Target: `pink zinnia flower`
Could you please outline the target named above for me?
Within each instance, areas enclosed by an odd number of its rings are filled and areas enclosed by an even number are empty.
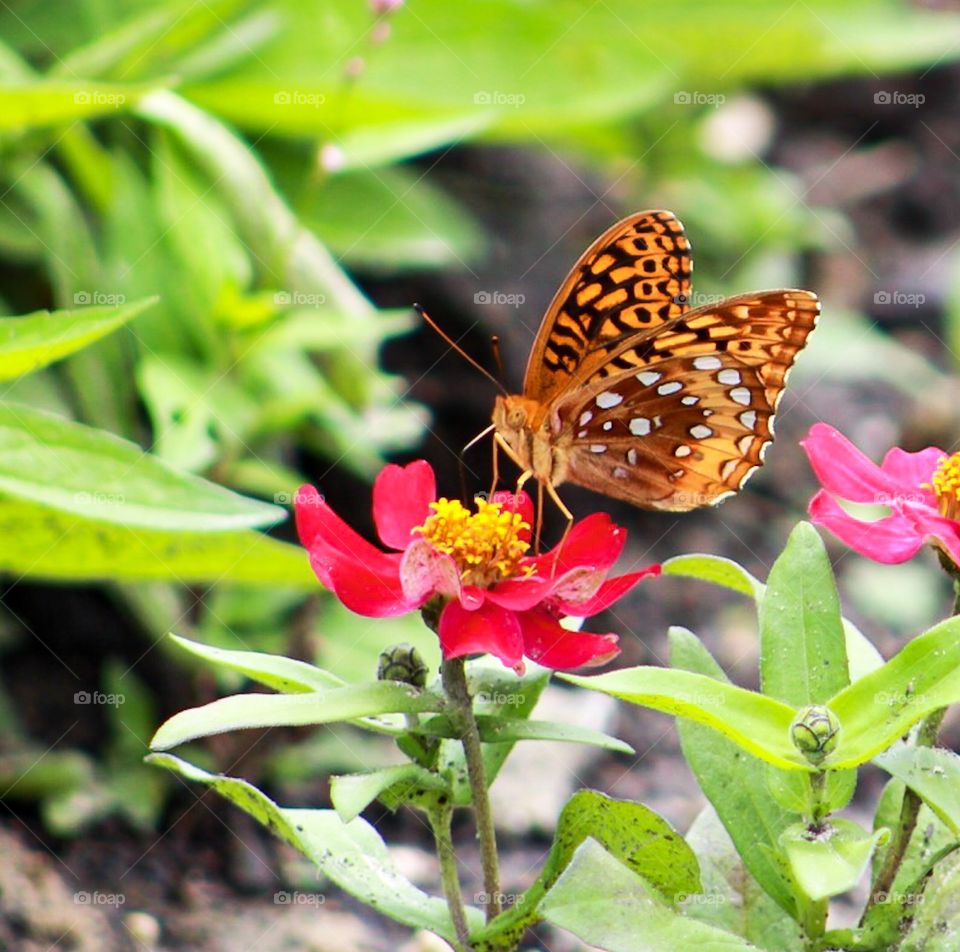
[[[900,563],[914,556],[925,543],[931,543],[946,553],[954,564],[960,565],[960,454],[951,455],[933,446],[913,454],[897,448],[890,449],[879,466],[872,462],[835,429],[822,423],[813,426],[802,443],[812,467],[824,488],[817,492],[809,504],[809,513],[815,523],[828,529],[854,550],[879,562]],[[880,504],[890,508],[891,514],[876,521],[866,522],[846,513],[834,497],[857,503]]]
[[[312,486],[301,487],[295,505],[298,531],[318,578],[351,610],[369,617],[393,616],[416,610],[437,595],[444,600],[438,630],[443,655],[447,659],[474,653],[492,653],[508,666],[522,671],[524,656],[549,668],[566,669],[603,663],[618,654],[617,635],[574,632],[559,625],[563,616],[590,617],[610,606],[643,577],[660,574],[658,564],[615,578],[606,578],[624,545],[626,533],[605,514],[593,514],[573,526],[562,545],[540,556],[528,556],[533,508],[527,495],[496,494],[492,502],[476,499],[478,512],[471,512],[457,501],[436,497],[435,476],[428,462],[417,461],[405,467],[387,465],[376,479],[373,492],[373,515],[380,541],[392,552],[374,547],[343,522]]]

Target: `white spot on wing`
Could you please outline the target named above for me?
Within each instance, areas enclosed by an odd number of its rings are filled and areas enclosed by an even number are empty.
[[[717,381],[724,385],[736,385],[741,383],[741,376],[739,370],[732,368],[725,368],[719,372],[716,376]]]
[[[651,422],[648,418],[640,417],[636,417],[630,420],[629,428],[631,433],[637,436],[643,436],[648,435],[651,431]]]
[[[697,424],[689,428],[690,435],[696,439],[701,440],[706,439],[714,435],[713,431],[710,427],[703,424]]]
[[[636,379],[645,386],[651,386],[661,379],[662,373],[646,370],[636,374]]]
[[[732,474],[736,469],[738,465],[738,460],[731,459],[724,463],[720,471],[721,479],[725,481],[729,479]]]
[[[613,426],[613,421],[607,420],[609,421],[604,422],[602,427],[604,431],[610,431]]]
[[[632,465],[636,465],[638,458],[637,450],[631,447],[628,451],[626,455],[627,461]]]
[[[746,456],[749,452],[752,446],[754,438],[752,434],[749,434],[739,439],[737,445],[740,452]]]
[[[676,448],[674,452],[674,456],[680,458],[686,457],[691,455],[692,450],[689,446],[685,445],[681,445]]]
[[[597,395],[595,402],[602,409],[608,409],[618,406],[623,400],[623,396],[612,392],[604,392]]]
[[[757,416],[755,410],[748,410],[742,412],[739,416],[740,422],[747,428],[752,430],[755,428]]]
[[[604,444],[591,444],[589,448],[591,453],[600,454],[605,453],[608,447]]]
[[[695,358],[692,365],[699,370],[710,370],[719,369],[722,365],[720,358],[714,355],[703,355]]]
[[[669,381],[660,385],[657,389],[657,393],[664,396],[677,392],[682,389],[683,384],[678,381]]]
[[[733,401],[744,406],[749,406],[751,402],[751,395],[749,389],[745,387],[740,387],[730,390],[730,396]]]
[[[700,398],[698,396],[688,395],[681,398],[681,404],[688,406],[694,406],[699,402]]]
[[[581,415],[579,419],[579,426],[585,426],[592,420],[593,416],[592,411],[584,411]]]
[[[625,468],[619,466],[614,468],[613,474],[616,478],[625,479],[628,477],[629,473]]]

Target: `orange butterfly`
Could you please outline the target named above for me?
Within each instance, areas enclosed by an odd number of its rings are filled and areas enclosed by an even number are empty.
[[[568,481],[647,509],[682,511],[716,503],[737,492],[761,464],[774,435],[774,417],[790,369],[817,322],[820,301],[811,291],[785,289],[747,293],[689,310],[691,260],[690,245],[677,218],[669,211],[644,211],[625,218],[600,236],[580,258],[551,302],[539,330],[526,369],[522,394],[498,396],[492,416],[496,442],[522,470],[518,488],[532,476],[551,496],[569,520],[573,517],[556,494],[556,486]]]

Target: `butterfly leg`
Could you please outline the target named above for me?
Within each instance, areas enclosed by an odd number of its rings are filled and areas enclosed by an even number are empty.
[[[574,518],[572,513],[566,505],[564,504],[552,483],[546,482],[546,488],[547,492],[554,503],[566,519],[566,525],[557,550],[561,551],[573,526]],[[545,484],[541,483],[540,488],[542,493]]]

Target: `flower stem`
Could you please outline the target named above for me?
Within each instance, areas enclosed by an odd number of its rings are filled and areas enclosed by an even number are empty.
[[[915,829],[922,801],[912,789],[905,788],[901,808],[900,815],[882,865],[870,894],[864,914],[880,901],[882,897],[890,893]],[[933,747],[947,709],[942,708],[932,712],[920,724],[916,739],[916,747]]]
[[[501,912],[501,898],[499,865],[494,824],[485,774],[479,732],[475,718],[466,678],[464,658],[456,658],[443,661],[441,672],[443,687],[452,707],[452,713],[462,742],[472,794],[484,879],[484,888],[487,900],[485,911],[488,922]]]
[[[439,861],[444,892],[457,936],[459,947],[458,952],[473,952],[469,940],[469,931],[457,869],[457,863],[451,833],[452,808],[446,804],[437,806],[428,813],[435,841]]]

